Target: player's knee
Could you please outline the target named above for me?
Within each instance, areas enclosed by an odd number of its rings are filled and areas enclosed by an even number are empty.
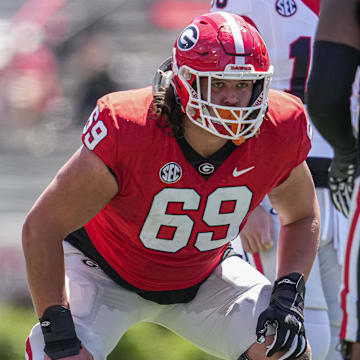
[[[266,356],[266,345],[265,343],[261,344],[257,343],[254,343],[245,353],[240,355],[240,357],[236,360],[277,360],[281,358],[285,353],[286,352],[278,352],[276,353],[271,357],[270,358]],[[296,359],[299,360],[311,360],[312,358],[311,353],[311,349],[308,341],[307,343],[307,347],[305,351],[301,356]]]
[[[43,360],[45,355],[43,350],[44,348],[44,342],[42,333],[39,322],[32,329],[28,338],[26,342],[25,353],[25,357],[26,359],[37,360]]]
[[[305,352],[298,358],[296,359],[299,360],[311,360],[312,358],[311,354],[311,350],[309,346],[308,346]]]
[[[254,357],[254,356],[249,357],[247,353],[245,353],[239,356],[238,360],[255,360],[270,359],[268,360],[275,359],[279,359],[280,355],[276,354],[273,357],[269,358],[266,357],[265,354],[261,356]],[[308,347],[304,354],[303,354],[296,360],[310,360],[312,359],[311,355],[311,351]]]

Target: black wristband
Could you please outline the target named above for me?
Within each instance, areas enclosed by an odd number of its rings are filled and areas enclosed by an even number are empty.
[[[81,343],[76,334],[74,324],[70,310],[63,306],[55,305],[46,309],[40,320],[40,323],[44,338],[45,344],[44,352],[53,360],[79,354],[81,347]]]

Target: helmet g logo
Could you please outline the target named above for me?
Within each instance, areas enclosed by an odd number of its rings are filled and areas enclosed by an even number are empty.
[[[177,41],[178,46],[181,50],[186,51],[191,49],[195,46],[198,41],[199,37],[199,31],[196,25],[191,25],[184,29],[184,30],[179,37],[178,42]]]

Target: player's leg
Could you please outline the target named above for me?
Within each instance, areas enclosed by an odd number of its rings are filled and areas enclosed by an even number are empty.
[[[351,360],[360,359],[360,343],[358,342],[354,342],[356,343],[351,343],[350,349],[351,353],[351,357],[350,358]]]
[[[272,289],[270,282],[261,274],[238,256],[230,256],[222,262],[202,285],[194,300],[186,304],[171,305],[163,307],[160,313],[151,320],[170,329],[205,351],[220,358],[236,360],[249,349],[249,359],[254,360],[265,359],[265,344],[256,344],[256,327],[259,314],[266,309],[269,303]],[[270,359],[280,358],[278,354]]]
[[[329,350],[326,360],[341,360],[341,355],[338,349],[339,341],[339,336],[341,320],[341,313],[339,297],[339,293],[341,278],[341,267],[338,263],[333,243],[328,243],[328,244],[319,248],[319,257],[322,281],[328,308],[328,312],[330,321],[331,341]]]
[[[317,188],[316,191],[320,209],[322,227],[318,255],[322,287],[326,301],[330,323],[330,341],[329,351],[326,360],[340,360],[341,356],[338,349],[339,343],[339,334],[341,319],[341,314],[339,296],[342,267],[342,256],[341,243],[346,237],[348,222],[341,212],[336,210],[331,201],[328,188]]]
[[[144,300],[137,295],[122,288],[116,284],[100,269],[98,265],[86,257],[79,251],[68,244],[64,243],[66,254],[67,291],[77,335],[83,344],[94,357],[94,360],[105,360],[126,330],[140,319],[139,312],[143,315],[156,309],[157,305]],[[35,324],[26,343],[26,352],[29,360],[44,360],[44,340],[39,324]]]
[[[305,320],[304,324],[306,332],[306,335],[310,344],[311,349],[312,353],[312,360],[329,360],[328,355],[330,347],[330,343],[331,335],[330,330],[328,312],[325,310],[304,308],[304,314]]]
[[[355,182],[354,191],[352,199],[352,204],[350,216],[350,224],[346,250],[345,255],[344,266],[342,280],[342,287],[340,295],[341,303],[341,307],[343,314],[340,335],[341,339],[349,342],[351,346],[343,346],[343,348],[349,350],[343,355],[347,355],[347,358],[352,360],[360,358],[360,329],[359,325],[360,319],[358,306],[359,298],[359,271],[360,227],[359,217],[360,211],[360,193],[359,188],[360,182],[360,178],[357,178]]]
[[[359,97],[360,95],[360,67],[358,67],[354,83],[353,84],[353,88],[351,102],[352,106],[351,110],[352,116],[352,122],[356,129],[358,130],[359,109],[360,105]],[[340,347],[343,359],[360,359],[360,342],[348,342],[342,339]],[[353,205],[355,206],[356,202],[353,198]],[[344,275],[346,270],[344,268]],[[345,317],[345,311],[344,313],[344,319]],[[359,7],[360,9],[360,4]]]
[[[316,257],[312,270],[306,283],[306,290],[304,314],[305,318],[304,324],[307,337],[311,347],[313,360],[330,360],[326,357],[330,348],[331,338],[331,333],[330,324],[325,296],[323,290],[320,274],[320,269],[318,257]],[[255,264],[263,269],[265,276],[273,281],[275,277],[275,264],[276,260],[275,255],[276,251],[275,247],[270,251],[275,254],[272,257],[269,251],[254,255],[246,253],[246,256],[249,260],[251,264]],[[233,248],[238,248],[239,244],[237,242]]]
[[[330,324],[327,310],[327,306],[321,280],[320,267],[318,258],[317,256],[306,284],[305,309],[304,308],[305,322],[304,324],[307,337],[311,347],[313,360],[325,360],[330,346],[331,337],[330,332]],[[243,258],[265,275],[271,282],[275,282],[276,272],[276,266],[277,240],[280,229],[280,223],[278,215],[274,212],[267,196],[262,203],[263,208],[272,215],[274,227],[274,246],[272,249],[255,254],[246,253],[242,248],[240,237],[232,242],[233,249],[243,255]]]

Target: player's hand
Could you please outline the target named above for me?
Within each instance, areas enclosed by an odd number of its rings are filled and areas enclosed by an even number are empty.
[[[67,357],[61,358],[58,360],[94,360],[94,359],[91,353],[83,346],[82,347],[79,353],[79,354]],[[52,360],[48,355],[44,355],[44,360]]]
[[[274,229],[274,225],[272,216],[260,204],[250,215],[247,221],[240,234],[242,245],[245,251],[249,253],[257,253],[261,251],[269,250],[273,247]]]
[[[345,217],[349,217],[350,208],[351,200],[354,184],[355,171],[356,155],[356,151],[345,155],[335,154],[335,156],[331,163],[329,170],[329,187],[330,191],[331,199],[334,205],[339,211],[343,213]]]
[[[280,359],[296,359],[305,352],[307,345],[304,326],[304,317],[303,313],[304,309],[305,284],[303,275],[296,273],[291,273],[286,276],[279,278],[275,283],[268,308],[260,314],[257,325],[256,334],[258,343],[264,343],[268,328],[272,326],[275,330],[275,334],[273,342],[267,346],[266,356],[270,357],[278,351],[286,352]]]

